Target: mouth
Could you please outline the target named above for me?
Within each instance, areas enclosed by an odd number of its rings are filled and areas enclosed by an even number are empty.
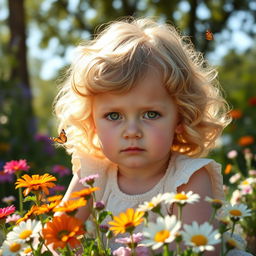
[[[137,147],[129,147],[120,151],[123,152],[139,152],[146,151],[144,149]]]

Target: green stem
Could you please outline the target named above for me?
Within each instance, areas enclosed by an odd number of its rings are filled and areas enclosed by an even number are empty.
[[[67,252],[67,256],[72,256],[73,254],[68,244],[66,246]]]
[[[231,238],[233,235],[236,223],[236,221],[233,221],[233,223],[231,233]]]
[[[169,256],[169,251],[168,244],[165,243],[163,246],[163,256]]]
[[[224,253],[224,240],[223,235],[222,233],[221,240],[221,256],[222,256],[226,255]]]
[[[96,197],[94,193],[92,193],[93,200],[92,205],[92,214],[94,222],[96,229],[96,237],[97,235],[96,239],[98,246],[100,255],[104,255],[105,250],[104,249],[100,234],[100,230],[98,221],[97,220],[97,213],[93,207],[93,202],[96,202]]]
[[[21,216],[23,216],[23,198],[22,191],[21,187],[18,188],[19,200],[19,211]],[[16,172],[15,174],[17,179],[17,181],[20,177],[20,172]]]
[[[182,216],[182,210],[183,206],[179,204],[178,205],[178,220],[180,220],[181,222]]]
[[[136,256],[135,249],[134,241],[133,236],[131,231],[130,235],[131,239],[131,254],[132,256]]]
[[[212,225],[212,223],[216,214],[217,210],[215,207],[214,210],[213,210],[209,221]]]

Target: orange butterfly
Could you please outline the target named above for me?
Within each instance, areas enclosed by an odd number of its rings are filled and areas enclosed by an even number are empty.
[[[205,35],[206,40],[209,40],[210,41],[214,39],[213,33],[209,30],[206,30]]]
[[[58,137],[49,138],[54,142],[57,142],[61,144],[63,144],[67,141],[67,137],[64,129],[62,129],[62,130]]]

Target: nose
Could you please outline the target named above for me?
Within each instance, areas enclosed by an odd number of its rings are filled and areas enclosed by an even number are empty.
[[[129,121],[131,122],[127,122],[124,128],[123,135],[124,138],[126,139],[133,138],[138,139],[142,137],[142,133],[141,128],[140,128],[138,123],[135,121]]]

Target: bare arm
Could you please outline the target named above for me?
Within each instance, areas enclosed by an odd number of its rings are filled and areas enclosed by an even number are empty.
[[[212,197],[211,181],[207,171],[205,168],[201,168],[201,169],[197,171],[192,175],[187,184],[184,184],[177,188],[177,192],[179,193],[183,191],[187,192],[192,191],[200,195],[200,201],[193,204],[188,204],[183,208],[182,215],[182,224],[191,224],[193,220],[201,224],[209,220],[212,212],[212,210],[210,203],[205,201],[205,196]],[[215,246],[215,251],[206,253],[203,255],[210,256],[219,255],[220,245]],[[177,207],[175,204],[173,208],[173,212],[177,217],[178,211]]]
[[[74,174],[72,179],[66,192],[63,198],[61,203],[66,201],[70,200],[70,197],[73,192],[81,190],[85,188],[80,182],[79,184],[79,171],[77,175],[77,173]],[[78,208],[78,210],[76,214],[76,217],[83,221],[83,222],[87,220],[90,214],[90,211],[91,201],[88,201],[86,206]],[[61,213],[57,212],[56,215],[60,215]]]

